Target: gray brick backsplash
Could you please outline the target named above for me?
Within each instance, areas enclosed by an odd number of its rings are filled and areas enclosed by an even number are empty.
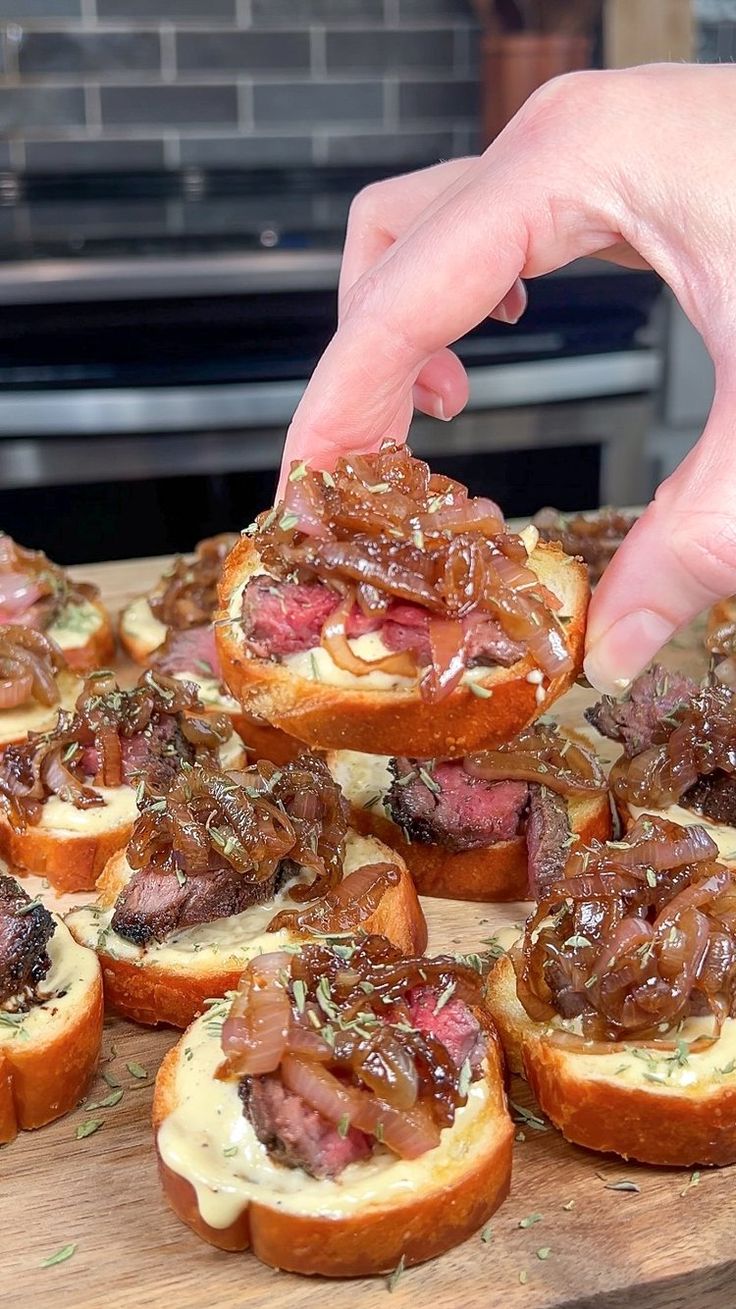
[[[41,86],[25,87],[0,87],[0,132],[19,133],[32,132],[39,128],[47,130],[62,127],[83,125],[85,110],[84,93],[81,88],[54,88]]]
[[[450,30],[409,30],[397,31],[346,30],[327,32],[326,44],[328,73],[344,72],[348,70],[389,73],[406,69],[447,70],[452,67],[454,56],[454,33]]]
[[[308,33],[255,31],[249,32],[224,32],[182,32],[177,35],[176,52],[177,66],[180,72],[221,70],[225,72],[257,72],[271,69],[276,71],[289,70],[308,71],[310,66],[310,41]]]
[[[269,27],[281,24],[293,27],[317,24],[339,25],[349,23],[383,22],[384,12],[384,0],[251,0],[252,25]]]
[[[81,0],[0,0],[0,19],[8,19],[18,23],[43,18],[69,17],[73,18],[81,16]]]
[[[230,137],[182,138],[180,144],[180,160],[182,165],[209,168],[272,167],[283,165],[309,165],[312,161],[312,137],[308,135],[300,136],[279,136],[239,135]]]
[[[162,140],[85,140],[31,140],[26,143],[26,165],[29,171],[55,173],[96,171],[105,172],[136,169],[161,169],[164,165],[164,148]]]
[[[332,123],[350,121],[380,121],[383,113],[383,85],[379,82],[351,83],[313,83],[292,81],[280,83],[254,85],[254,111],[256,126],[262,126],[271,123],[278,125]]]
[[[180,206],[183,230],[189,233],[214,234],[236,234],[250,230],[255,226],[262,229],[272,228],[276,230],[303,228],[311,225],[310,201],[300,196],[271,196],[265,195],[252,198],[214,199],[208,198],[205,204],[185,203]]]
[[[396,132],[381,134],[364,134],[328,135],[325,142],[326,162],[340,164],[361,164],[368,159],[376,163],[390,165],[421,165],[452,156],[453,152],[453,134],[448,132],[407,133]]]
[[[157,24],[161,20],[166,21],[203,19],[201,20],[235,21],[235,0],[96,0],[97,15],[99,20],[133,19]]]
[[[447,19],[465,22],[476,21],[471,0],[398,0],[399,21],[413,22],[418,20],[425,21],[434,21],[438,19]]]
[[[11,151],[0,149],[0,166],[40,172],[142,170],[166,167],[233,168],[360,164],[407,169],[461,152],[477,137],[479,118],[479,33],[473,0],[0,0],[0,134],[13,136]],[[194,210],[169,214],[173,224],[193,221]],[[223,210],[222,224],[232,221]]]
[[[403,82],[399,87],[399,117],[405,121],[420,119],[434,120],[449,119],[476,119],[479,108],[479,88],[476,82],[460,81],[456,82],[445,81]]]
[[[221,85],[191,86],[176,85],[168,86],[139,86],[103,87],[101,91],[101,107],[103,123],[107,125],[144,125],[176,127],[216,124],[237,124],[237,90],[235,86]]]
[[[160,38],[155,32],[106,32],[34,31],[23,32],[18,49],[18,64],[21,75],[60,74],[126,74],[133,80],[138,73],[159,70],[161,63]]]
[[[68,238],[71,232],[79,240],[128,233],[142,235],[159,233],[166,224],[166,204],[162,201],[147,201],[143,200],[111,206],[109,202],[34,202],[28,208],[33,236],[59,236]]]

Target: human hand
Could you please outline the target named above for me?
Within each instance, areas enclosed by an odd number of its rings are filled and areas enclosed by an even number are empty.
[[[404,439],[414,406],[446,419],[460,412],[468,396],[463,366],[446,347],[490,314],[513,322],[525,307],[521,278],[538,276],[583,255],[601,255],[629,265],[649,265],[663,277],[706,342],[716,366],[716,400],[701,441],[663,486],[610,565],[590,607],[586,673],[599,690],[617,690],[637,673],[675,630],[716,599],[736,591],[736,372],[731,347],[736,321],[733,256],[736,245],[736,133],[736,70],[727,66],[660,65],[622,71],[573,74],[553,81],[538,91],[480,159],[457,161],[373,186],[358,196],[351,210],[340,287],[339,327],[314,374],[290,427],[283,466],[297,458],[328,468],[341,453],[376,449],[386,436]]]

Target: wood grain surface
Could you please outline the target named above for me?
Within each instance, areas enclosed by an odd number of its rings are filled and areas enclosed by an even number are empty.
[[[71,1117],[0,1149],[0,1305],[82,1309],[165,1309],[271,1306],[275,1309],[327,1309],[417,1306],[444,1309],[584,1309],[728,1309],[736,1303],[733,1216],[734,1169],[703,1171],[699,1179],[686,1172],[632,1166],[567,1145],[551,1127],[537,1131],[520,1121],[511,1196],[493,1219],[490,1241],[476,1237],[435,1262],[405,1272],[391,1292],[385,1278],[337,1283],[272,1272],[249,1255],[225,1255],[202,1244],[168,1212],[158,1186],[150,1130],[151,1091],[158,1062],[178,1036],[172,1031],[151,1032],[111,1019],[105,1030],[102,1073],[125,1091],[118,1105],[97,1110],[88,1107],[111,1093],[101,1075],[83,1105]],[[430,926],[430,950],[476,950],[497,930],[521,921],[523,906],[487,906],[429,899],[424,906]],[[99,582],[113,609],[155,581],[163,562],[159,560],[94,566],[76,572]],[[702,663],[695,636],[671,646],[666,661],[691,670]],[[560,706],[558,715],[564,723],[581,725],[581,709],[591,695],[576,687]],[[41,1261],[72,1242],[77,1248],[68,1261],[43,1269]],[[515,1080],[510,1095],[517,1105],[531,1105],[524,1083]],[[92,1117],[104,1125],[85,1139],[76,1139],[76,1129]],[[639,1193],[607,1189],[605,1185],[625,1178],[639,1185]],[[533,1213],[541,1216],[533,1225],[521,1228],[520,1221]]]

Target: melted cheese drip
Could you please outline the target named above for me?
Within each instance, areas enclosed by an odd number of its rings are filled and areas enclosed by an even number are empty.
[[[285,885],[274,899],[260,905],[252,906],[241,913],[185,929],[172,935],[162,942],[153,942],[142,949],[110,929],[115,905],[105,909],[92,905],[74,910],[66,916],[66,922],[77,940],[93,949],[99,949],[116,958],[188,972],[230,971],[243,966],[252,955],[281,948],[292,939],[287,930],[269,934],[266,930],[270,921],[282,909],[294,909],[300,906],[289,896],[289,891],[301,878],[295,878]],[[364,864],[383,862],[387,857],[386,847],[372,839],[348,832],[344,865],[345,874]],[[134,872],[127,863],[121,871],[121,883],[130,879]]]
[[[706,830],[718,847],[718,856],[725,864],[736,864],[736,828],[728,825],[711,820],[679,805],[673,805],[661,810],[641,808],[629,804],[628,809],[634,819],[643,816],[661,817],[683,826],[701,826]]]
[[[83,599],[66,605],[53,624],[48,627],[47,635],[63,650],[76,648],[85,644],[93,633],[103,625],[103,616],[91,601]]]
[[[59,703],[50,707],[41,704],[31,699],[17,708],[0,711],[0,746],[24,739],[30,731],[43,732],[50,730],[56,723],[59,709],[72,711],[82,686],[82,680],[71,673],[61,673],[58,679],[58,684],[61,697]]]
[[[309,681],[320,681],[332,686],[358,689],[364,691],[392,691],[415,688],[419,676],[406,677],[375,670],[359,677],[340,668],[321,645],[309,650],[282,656],[278,662],[295,675]],[[349,640],[348,644],[356,655],[372,662],[391,653],[381,640],[380,633],[374,632]],[[253,558],[243,572],[243,582],[232,592],[228,612],[230,617],[236,621],[236,630],[240,630],[239,623],[242,610],[242,595],[248,581],[255,575],[263,575],[267,571]],[[487,667],[479,666],[463,672],[462,684],[480,684],[492,690],[493,682],[506,676],[506,670],[497,666]],[[519,534],[530,556],[540,538],[537,529],[530,525]],[[545,700],[544,690],[537,692],[537,702],[540,706]]]
[[[42,806],[41,813],[37,826],[46,829],[53,829],[63,835],[68,833],[89,835],[133,824],[138,816],[136,801],[136,789],[126,784],[115,788],[97,787],[90,788],[103,797],[105,804],[89,809],[78,809],[70,802],[61,800],[56,794],[48,797]],[[226,770],[237,768],[243,761],[243,747],[239,737],[235,733],[220,747],[219,756],[221,767]]]
[[[167,627],[156,618],[152,610],[147,596],[141,596],[126,607],[120,617],[120,626],[122,631],[130,636],[144,647],[143,653],[147,655],[153,653],[165,641],[167,633]]]
[[[335,1180],[316,1180],[299,1168],[293,1169],[273,1161],[244,1114],[236,1082],[217,1081],[213,1075],[222,1059],[219,1018],[226,1016],[227,1001],[214,1016],[212,1011],[195,1021],[182,1038],[174,1074],[175,1110],[162,1122],[158,1134],[158,1148],[166,1166],[193,1184],[201,1217],[213,1228],[224,1229],[236,1220],[252,1199],[289,1212],[335,1218],[412,1201],[418,1194],[442,1188],[471,1167],[475,1152],[483,1152],[495,1131],[494,1116],[487,1112],[489,1094],[485,1078],[471,1084],[466,1105],[458,1111],[453,1126],[442,1131],[440,1145],[416,1160],[402,1161],[385,1148],[377,1147],[370,1159],[348,1165]]]
[[[0,1010],[0,1047],[12,1043],[25,1043],[26,1039],[42,1037],[51,1024],[57,1026],[74,1021],[79,1010],[80,996],[94,986],[99,975],[99,965],[96,955],[76,942],[63,922],[54,915],[56,927],[47,947],[52,966],[37,989],[39,999],[17,1023],[3,1022]]]

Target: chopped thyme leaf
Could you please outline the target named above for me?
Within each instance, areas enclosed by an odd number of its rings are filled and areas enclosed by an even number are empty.
[[[27,915],[43,904],[41,898],[37,896],[20,908],[17,912],[17,917],[22,917]]]
[[[197,659],[195,662],[195,668],[206,676],[210,678],[214,676],[214,671],[211,665],[208,661],[201,659]]]
[[[574,948],[583,948],[588,947],[592,944],[588,937],[580,934],[574,934],[562,943],[564,947],[570,946]]]
[[[383,1143],[384,1139],[384,1124],[379,1120],[376,1124],[374,1134],[376,1139],[379,1143]]]
[[[482,1229],[480,1234],[480,1238],[483,1243],[490,1243],[493,1237],[493,1232],[491,1224],[487,1223]]]
[[[545,1120],[538,1116],[532,1111],[525,1108],[510,1100],[509,1103],[517,1116],[517,1120],[537,1131],[548,1131],[548,1125]]]
[[[369,798],[363,802],[363,808],[370,809],[374,807],[378,802],[382,800],[382,794],[379,792],[369,796]]]
[[[74,756],[78,748],[78,743],[74,742],[67,746],[62,754],[62,762],[65,763],[70,761]]]
[[[418,769],[418,775],[428,789],[434,794],[440,794],[441,788],[434,778],[431,775],[423,766]]]
[[[83,1107],[88,1112],[104,1108],[114,1107],[122,1100],[124,1093],[123,1088],[119,1087],[110,1092],[110,1094],[98,1101],[87,1104]]]
[[[530,1228],[543,1220],[543,1215],[540,1213],[532,1213],[519,1221],[518,1226],[522,1229],[526,1229]]]
[[[327,471],[323,470],[321,473],[322,479],[325,485],[331,489],[335,487],[335,482],[333,476]]]
[[[575,1206],[575,1202],[574,1199],[569,1201],[562,1205],[562,1210],[569,1212],[573,1210]]]
[[[279,528],[284,531],[289,531],[296,527],[299,520],[296,514],[288,512],[281,517],[279,524]]]
[[[301,461],[301,462],[293,466],[288,476],[289,482],[295,483],[303,480],[307,473],[307,465],[305,461]]]
[[[121,1083],[115,1078],[113,1074],[103,1070],[102,1072],[102,1076],[107,1085],[114,1090],[120,1089]]]
[[[686,1196],[690,1190],[698,1186],[701,1179],[701,1173],[696,1170],[691,1175],[686,1186],[680,1193],[680,1197],[682,1198]]]
[[[551,1247],[540,1247],[536,1252],[537,1258],[542,1261],[544,1261],[548,1259],[551,1253]]]
[[[492,689],[485,686],[481,683],[471,680],[467,684],[472,694],[478,698],[491,698],[493,694]]]
[[[402,1255],[396,1267],[387,1279],[387,1287],[389,1292],[393,1293],[396,1288],[401,1277],[405,1269],[405,1256]]]
[[[74,1255],[77,1248],[77,1242],[72,1242],[62,1247],[54,1253],[41,1261],[40,1267],[44,1268],[51,1267],[65,1262]]]
[[[234,1157],[237,1153],[237,1145],[234,1145],[223,1148],[223,1155],[226,1157]]]
[[[436,1000],[434,1011],[436,1015],[448,1002],[452,996],[456,987],[456,983],[454,979],[450,979]]]
[[[498,939],[495,935],[487,938],[481,938],[481,943],[489,948],[484,952],[493,959],[498,959],[504,957],[506,952],[505,948],[499,943]]]
[[[183,888],[187,881],[187,877],[184,871],[178,867],[175,870],[175,874],[178,885]]]
[[[518,1130],[515,1136],[515,1141],[522,1143],[526,1141],[526,1135],[522,1130]]]
[[[734,1058],[721,1068],[716,1068],[716,1072],[721,1075],[728,1075],[736,1071],[736,1058]]]
[[[339,1136],[344,1139],[348,1133],[350,1125],[349,1115],[345,1112],[339,1120],[337,1126],[337,1131]]]
[[[292,987],[296,1009],[301,1014],[305,1011],[306,995],[306,987],[303,979],[295,979]]]
[[[525,1270],[519,1271],[518,1278],[520,1285],[526,1285],[528,1281],[528,1274]]]
[[[135,1061],[126,1062],[127,1071],[137,1080],[146,1080],[148,1077],[148,1072],[141,1064]]]
[[[321,681],[321,679],[317,662],[314,652],[310,652],[310,662],[313,681]]]
[[[458,1092],[460,1096],[465,1097],[467,1096],[471,1081],[471,1067],[469,1059],[466,1059],[461,1067],[458,1082]]]
[[[607,1182],[604,1175],[599,1173],[595,1173],[604,1183],[604,1189],[620,1192],[640,1193],[641,1188],[635,1182],[625,1179],[612,1182]]]
[[[103,1125],[103,1120],[95,1119],[89,1119],[78,1125],[75,1131],[75,1136],[77,1140],[85,1139],[98,1131]]]
[[[618,1068],[614,1070],[614,1075],[620,1075],[631,1067],[629,1064],[621,1064]]]

